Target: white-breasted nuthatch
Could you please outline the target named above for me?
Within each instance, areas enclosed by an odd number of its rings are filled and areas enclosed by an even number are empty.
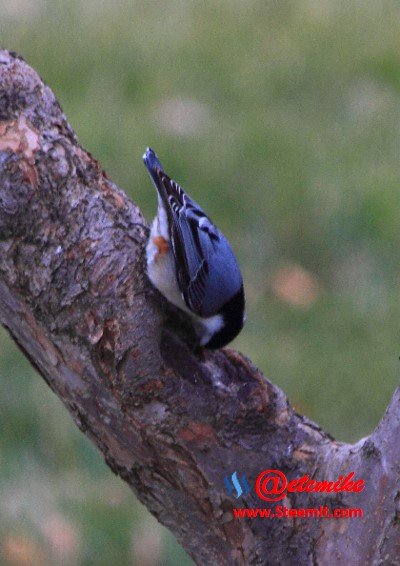
[[[158,212],[152,224],[150,235],[146,250],[148,276],[153,285],[173,304],[191,316],[200,341],[200,345],[212,349],[220,348],[235,338],[242,328],[245,320],[245,303],[242,276],[236,259],[230,245],[224,236],[214,225],[196,202],[190,198],[178,184],[166,175],[154,151],[149,148],[144,152],[143,159],[158,193]]]

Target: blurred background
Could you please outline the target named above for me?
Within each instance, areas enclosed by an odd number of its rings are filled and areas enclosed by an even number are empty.
[[[99,159],[111,178],[131,196],[150,221],[156,210],[156,195],[140,158],[147,144],[155,148],[167,171],[195,198],[230,239],[243,267],[248,307],[247,325],[233,345],[245,354],[287,393],[292,404],[340,440],[353,442],[370,433],[383,414],[399,379],[400,359],[400,159],[400,3],[393,1],[365,0],[244,0],[188,1],[103,0],[0,0],[0,35],[2,47],[21,53],[54,91],[83,146]],[[54,564],[186,565],[193,564],[172,536],[151,517],[121,480],[117,479],[4,331],[0,331],[0,562],[9,565]]]

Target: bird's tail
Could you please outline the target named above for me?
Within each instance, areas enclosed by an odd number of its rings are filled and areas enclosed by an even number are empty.
[[[155,175],[156,171],[164,173],[164,170],[155,152],[151,148],[147,148],[143,156],[143,160],[145,165],[153,179],[155,182]]]
[[[164,203],[165,208],[169,210],[170,206],[168,198],[171,193],[172,181],[165,172],[155,152],[151,148],[147,148],[143,156],[143,160],[145,165],[148,170],[154,185],[157,190],[159,197]]]

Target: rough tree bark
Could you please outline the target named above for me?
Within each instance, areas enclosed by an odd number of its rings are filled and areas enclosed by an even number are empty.
[[[336,442],[313,423],[293,410],[283,392],[264,378],[248,359],[228,348],[215,352],[196,353],[165,320],[165,301],[152,290],[145,276],[143,252],[148,230],[139,209],[110,180],[93,157],[82,149],[50,89],[45,86],[35,71],[14,53],[0,52],[0,320],[55,393],[60,397],[78,426],[101,451],[109,467],[128,483],[142,503],[169,529],[198,564],[388,564],[400,561],[400,390],[396,392],[384,417],[374,433],[353,446]],[[281,503],[289,507],[362,507],[364,518],[333,520],[320,519],[234,520],[231,508],[242,506],[269,507],[252,492],[238,500],[227,492],[223,479],[236,470],[253,482],[262,469],[279,469],[294,479],[306,474],[318,479],[334,479],[352,470],[367,483],[362,494],[349,493],[289,494]]]

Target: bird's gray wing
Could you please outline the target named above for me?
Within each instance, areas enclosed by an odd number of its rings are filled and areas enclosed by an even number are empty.
[[[192,311],[201,316],[210,316],[216,313],[221,305],[217,304],[207,305],[204,300],[210,285],[210,262],[215,254],[216,248],[221,236],[219,232],[195,201],[189,197],[177,183],[169,178],[161,169],[157,175],[159,181],[162,185],[163,194],[160,193],[170,218],[171,239],[174,253],[178,283],[186,303]]]

